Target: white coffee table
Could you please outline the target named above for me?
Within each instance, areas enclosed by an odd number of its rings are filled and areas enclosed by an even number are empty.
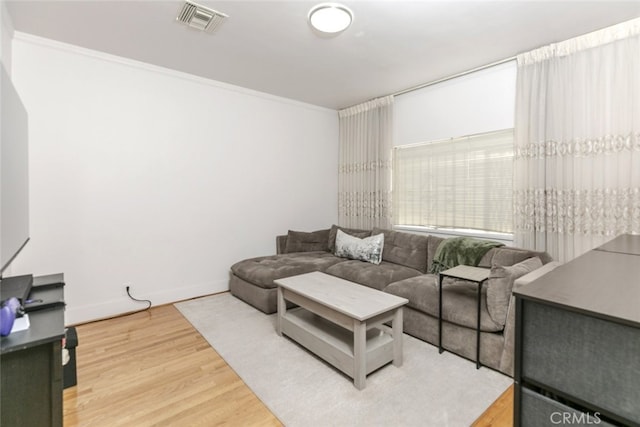
[[[314,272],[273,281],[278,285],[277,304],[278,308],[277,327],[277,335],[286,335],[354,379],[355,388],[362,389],[366,386],[366,375],[390,362],[397,366],[402,366],[402,308],[409,300],[319,272]],[[300,307],[287,310],[285,301],[290,301]],[[390,328],[384,324],[389,322],[393,325]]]

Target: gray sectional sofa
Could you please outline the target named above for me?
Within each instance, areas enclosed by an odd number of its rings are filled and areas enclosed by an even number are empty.
[[[334,225],[329,229],[309,233],[293,231],[276,238],[277,254],[244,260],[232,265],[229,287],[231,294],[268,314],[275,312],[277,287],[273,280],[314,271],[319,271],[409,299],[404,311],[404,332],[434,345],[438,345],[438,275],[431,273],[438,248],[446,239],[434,236],[379,229],[367,230],[346,229]],[[514,303],[511,295],[514,281],[518,280],[520,286],[554,267],[547,253],[503,246],[489,249],[477,262],[477,266],[491,268],[490,281],[483,287],[481,305],[481,347],[480,360],[482,364],[513,376]],[[443,348],[475,361],[477,309],[477,284],[447,278],[443,287]],[[378,264],[334,256],[336,236],[338,228],[350,235],[362,238],[384,233],[382,261]]]

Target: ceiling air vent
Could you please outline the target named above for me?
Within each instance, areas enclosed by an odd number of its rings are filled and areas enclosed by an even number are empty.
[[[191,2],[187,1],[179,10],[176,20],[197,29],[208,32],[214,32],[224,21],[228,16],[228,15]]]

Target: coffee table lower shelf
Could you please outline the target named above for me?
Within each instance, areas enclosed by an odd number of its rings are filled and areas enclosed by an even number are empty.
[[[354,364],[354,333],[301,307],[287,310],[282,319],[282,332],[350,377],[355,379]],[[376,326],[366,331],[366,375],[394,360],[393,337]]]

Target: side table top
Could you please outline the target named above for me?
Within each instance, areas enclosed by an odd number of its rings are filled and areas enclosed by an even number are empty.
[[[363,321],[409,303],[406,299],[320,272],[313,272],[276,280],[273,282],[282,287],[357,320]]]
[[[441,275],[476,282],[481,282],[488,279],[490,273],[490,269],[486,268],[463,265],[459,265],[454,267],[440,272]]]

